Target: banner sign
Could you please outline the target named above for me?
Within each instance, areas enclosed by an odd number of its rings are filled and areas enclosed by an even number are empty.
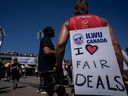
[[[23,64],[28,64],[35,65],[37,60],[36,57],[17,57],[18,61],[18,63]]]
[[[108,27],[101,27],[99,28],[95,28],[76,30],[70,31],[70,40],[72,57],[73,71],[73,80],[75,88],[75,94],[78,95],[96,95],[101,96],[99,95],[120,96],[127,96],[126,93],[126,91],[122,78],[119,68],[115,53],[113,47]]]

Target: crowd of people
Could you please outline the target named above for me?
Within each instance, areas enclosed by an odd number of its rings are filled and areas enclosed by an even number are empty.
[[[0,81],[3,78],[4,80],[6,80],[6,81],[13,81],[13,89],[16,89],[18,85],[18,82],[19,82],[20,78],[22,78],[25,79],[26,78],[26,72],[29,69],[25,66],[25,64],[20,64],[18,63],[17,57],[12,57],[12,59],[10,63],[7,63],[5,64],[3,63],[2,59],[0,59]],[[35,75],[35,78],[38,78],[38,70],[37,70],[37,67],[33,67],[33,70],[34,72],[33,72],[33,74],[32,74],[32,70],[31,73],[32,75]],[[34,71],[34,70],[37,70],[37,71]]]
[[[37,92],[42,93],[46,92],[49,96],[53,96],[54,92],[54,90],[53,86],[49,86],[45,88],[43,87],[46,86],[52,82],[53,82],[53,76],[55,77],[55,80],[57,84],[61,84],[63,85],[64,81],[63,64],[64,55],[66,50],[65,49],[68,39],[70,35],[70,31],[75,30],[91,28],[106,27],[110,28],[109,29],[110,34],[112,42],[114,49],[121,73],[122,76],[124,81],[128,81],[128,75],[125,71],[123,67],[123,57],[120,45],[114,32],[108,20],[105,19],[96,15],[89,14],[88,5],[86,1],[87,0],[77,0],[75,4],[74,11],[75,16],[72,17],[63,24],[61,29],[60,31],[60,35],[59,35],[57,44],[55,49],[52,40],[53,36],[54,38],[55,29],[50,26],[46,26],[42,31],[44,35],[44,37],[40,40],[40,44],[38,60],[38,68],[36,68],[35,72],[38,79],[38,74],[39,72],[40,81],[40,85],[37,91]],[[12,74],[12,78],[14,82],[14,88],[18,87],[17,86],[17,81],[19,81],[19,73],[21,69],[20,64],[19,65],[14,57],[12,60],[12,68],[11,66]],[[57,91],[58,96],[66,96],[66,92],[65,87],[60,85]],[[55,72],[57,74],[55,74],[51,76],[51,73],[48,72],[51,71],[51,70]],[[72,75],[71,70],[67,70],[70,72],[70,77],[72,80]],[[25,78],[25,75],[22,76]],[[72,66],[70,65],[69,65],[70,67]],[[71,62],[70,63],[71,65]],[[23,72],[24,74],[24,71]]]

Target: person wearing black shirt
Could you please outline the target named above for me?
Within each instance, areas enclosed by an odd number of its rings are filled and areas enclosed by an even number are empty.
[[[55,53],[55,49],[53,44],[51,38],[54,37],[54,29],[52,27],[48,26],[44,28],[43,32],[44,36],[41,40],[40,42],[40,46],[38,58],[38,68],[40,79],[40,85],[37,91],[39,91],[37,92],[43,91],[42,84],[43,83],[44,85],[48,85],[51,81],[51,77],[49,75],[45,75],[44,73],[50,70],[53,70],[54,67],[56,62]],[[50,95],[48,96],[52,96],[53,92],[53,90],[52,92],[53,88],[48,87],[50,88],[43,89]]]
[[[1,58],[0,59],[0,80],[1,80],[3,76],[4,78],[4,74],[5,68]]]
[[[49,96],[53,96],[54,90],[53,86],[50,86],[44,89],[43,90],[42,84],[46,85],[46,86],[50,84],[52,81],[53,83],[53,77],[50,75],[45,73],[49,71],[49,70],[53,70],[55,66],[56,62],[56,58],[55,49],[51,39],[52,38],[54,37],[54,29],[50,26],[48,26],[44,28],[43,32],[44,36],[41,40],[40,42],[40,46],[38,60],[38,68],[40,79],[40,85],[37,91],[38,92],[44,93],[40,91],[44,91],[45,89],[46,93],[48,93]],[[59,84],[63,81],[62,77],[63,79],[63,73],[61,72],[57,73],[55,73],[54,76],[56,83],[60,83]],[[58,96],[61,96],[59,95],[63,96],[64,93],[65,95],[65,89],[60,86],[57,91]]]
[[[11,63],[11,71],[13,83],[13,89],[17,88],[18,86],[18,82],[20,78],[20,73],[21,67],[19,63],[17,62],[17,58],[13,57],[15,58],[12,58]]]
[[[52,70],[56,62],[55,55],[55,49],[53,44],[51,40],[52,37],[54,37],[54,30],[50,27],[46,27],[43,31],[44,35],[45,36],[41,39],[40,44],[39,54],[38,59],[39,57],[38,62],[38,70],[41,72],[45,72],[49,70]]]
[[[40,44],[38,59],[38,68],[40,79],[40,85],[37,91],[38,92],[44,93],[43,92],[43,91],[47,91],[45,92],[48,93],[49,96],[53,96],[54,90],[53,86],[50,86],[45,88],[44,89],[42,85],[47,86],[55,81],[53,81],[53,76],[57,84],[61,84],[60,83],[62,84],[64,79],[63,78],[63,72],[57,72],[53,75],[52,76],[48,74],[45,74],[49,71],[54,69],[55,67],[56,62],[56,58],[55,49],[51,39],[52,38],[54,37],[54,29],[50,26],[48,26],[44,28],[43,31],[44,37],[41,39]],[[59,86],[57,90],[56,89],[58,96],[62,95],[60,96],[63,96],[65,95],[65,91],[64,87],[60,86]]]

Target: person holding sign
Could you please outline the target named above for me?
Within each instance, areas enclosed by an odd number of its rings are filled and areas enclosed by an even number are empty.
[[[123,79],[124,80],[128,80],[128,78],[127,73],[126,75],[123,69],[123,57],[122,55],[120,46],[115,34],[113,31],[113,30],[108,21],[98,16],[89,14],[88,9],[88,5],[86,1],[87,0],[77,0],[75,4],[74,13],[75,11],[75,16],[71,17],[68,21],[64,22],[64,24],[62,26],[59,37],[58,36],[58,40],[56,48],[56,70],[58,70],[62,69],[62,62],[64,55],[65,51],[65,47],[69,37],[69,31],[83,29],[95,28],[102,27],[108,27],[109,29],[110,34],[112,42],[116,56],[119,66]],[[81,41],[81,37],[75,39],[77,44],[78,44],[82,43],[79,41]],[[80,50],[78,50],[78,54],[83,54],[79,52],[81,51]]]

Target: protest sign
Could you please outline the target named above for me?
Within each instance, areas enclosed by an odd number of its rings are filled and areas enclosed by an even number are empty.
[[[127,96],[126,93],[126,91],[122,78],[119,68],[115,53],[113,47],[108,27],[102,27],[98,28],[95,28],[85,29],[70,31],[70,36],[71,52],[72,56],[73,72],[73,80],[75,88],[75,94],[80,95],[102,95],[121,96]]]

